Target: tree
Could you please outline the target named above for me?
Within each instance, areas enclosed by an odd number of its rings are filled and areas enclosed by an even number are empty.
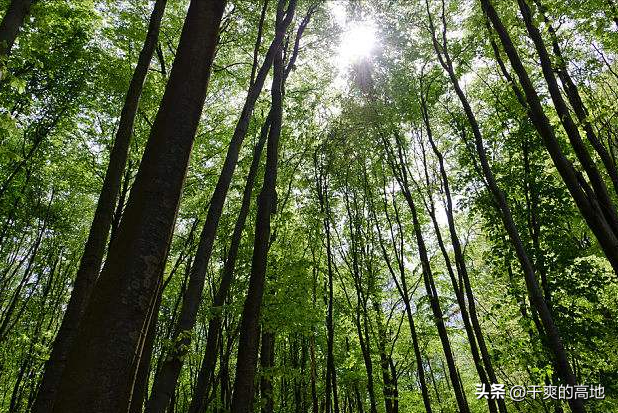
[[[110,246],[107,259],[84,314],[78,333],[69,353],[54,405],[54,411],[79,411],[85,404],[100,411],[113,411],[127,409],[131,399],[133,383],[156,294],[161,285],[160,277],[169,248],[169,243],[191,147],[203,106],[225,1],[199,2],[193,1],[189,9],[175,60],[161,105],[157,114],[140,168],[116,237]],[[86,383],[94,383],[87,392],[81,390]],[[109,325],[105,320],[111,317],[114,321]]]

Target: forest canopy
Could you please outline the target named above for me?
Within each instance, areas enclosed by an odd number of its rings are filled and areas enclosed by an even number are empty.
[[[0,0],[0,412],[248,413],[615,412],[618,408],[618,8],[616,0],[79,0]]]

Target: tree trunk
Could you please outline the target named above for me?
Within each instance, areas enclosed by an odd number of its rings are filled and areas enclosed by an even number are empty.
[[[318,165],[317,154],[314,163],[315,161],[318,200],[320,208],[320,213],[324,216],[322,218],[326,241],[327,269],[327,297],[326,301],[327,311],[326,322],[327,332],[326,377],[325,389],[326,409],[326,413],[331,413],[333,408],[333,398],[334,400],[334,409],[335,413],[339,412],[338,398],[336,380],[336,375],[333,352],[334,336],[333,313],[333,294],[334,290],[333,277],[333,263],[331,242],[329,193],[327,173],[322,165]]]
[[[585,220],[597,239],[608,260],[618,275],[618,239],[611,226],[606,219],[600,203],[593,190],[564,154],[556,137],[552,126],[544,111],[539,97],[531,81],[507,30],[489,0],[480,0],[484,13],[490,21],[500,40],[522,87],[527,104],[528,114],[542,140],[566,186]]]
[[[8,8],[0,24],[0,59],[1,59],[9,55],[11,50],[18,35],[20,29],[23,24],[26,17],[29,14],[32,3],[36,0],[11,0]]]
[[[146,409],[147,413],[163,413],[174,390],[183,364],[184,354],[188,351],[190,342],[190,335],[184,332],[191,332],[195,324],[200,302],[201,302],[207,267],[209,262],[219,221],[237,162],[241,146],[245,138],[252,113],[276,54],[281,50],[285,34],[293,16],[293,8],[288,8],[288,14],[283,18],[278,17],[276,24],[276,34],[269,48],[264,61],[257,75],[256,80],[249,88],[244,106],[230,142],[222,170],[210,201],[206,219],[195,256],[187,290],[183,299],[180,318],[175,333],[176,338],[183,334],[183,337],[174,348],[164,364],[153,386],[152,394]],[[280,0],[278,10],[283,11],[284,0]],[[221,292],[224,299],[228,292],[224,288]],[[231,282],[231,275],[224,282]]]
[[[556,32],[545,12],[545,8],[540,0],[534,0],[538,8],[545,23],[551,39],[552,49],[557,59],[557,73],[565,91],[569,102],[579,122],[583,127],[589,142],[600,158],[612,183],[615,193],[618,194],[618,173],[615,163],[607,149],[602,143],[595,132],[589,119],[589,112],[580,95],[578,87],[569,74],[566,61],[561,49]]]
[[[385,262],[402,300],[404,305],[410,331],[416,362],[418,379],[421,390],[422,397],[426,413],[432,413],[431,402],[427,386],[420,347],[413,317],[410,296],[405,274],[405,267],[403,259],[404,244],[403,231],[397,207],[395,201],[393,200],[396,224],[399,232],[399,246],[398,248],[393,225],[388,209],[388,203],[386,195],[386,188],[384,188],[384,212],[390,232],[391,243],[395,253],[395,259],[397,266],[397,272],[391,263],[377,218],[375,208],[373,208],[373,214],[380,247]]]
[[[384,316],[379,298],[375,294],[372,300],[373,308],[376,315],[376,320],[378,336],[377,339],[383,383],[383,393],[385,404],[385,409],[386,413],[396,413],[397,411],[395,407],[397,401],[394,392],[394,377],[391,376],[391,371],[390,367],[392,362],[391,356],[387,352],[387,336],[385,327],[383,323]]]
[[[574,151],[588,177],[590,184],[599,203],[604,216],[615,237],[618,236],[618,215],[613,201],[609,195],[606,185],[594,161],[590,155],[580,135],[579,129],[573,120],[569,109],[565,101],[555,76],[551,58],[547,50],[538,27],[534,24],[532,12],[525,0],[518,0],[519,8],[529,35],[533,42],[540,60],[542,70],[551,98],[564,130],[565,130]],[[581,116],[585,119],[585,112],[579,105],[582,103],[576,88],[565,69],[562,62],[557,69],[561,78],[565,80],[565,87],[568,96],[572,98],[576,112],[580,112]],[[588,121],[584,123],[584,130],[593,134],[588,136],[595,142],[596,137]],[[598,146],[593,143],[593,147],[601,149],[600,142]]]
[[[54,343],[51,354],[46,364],[42,382],[33,409],[34,413],[42,413],[50,411],[53,404],[69,350],[76,336],[78,327],[98,276],[103,259],[108,236],[114,215],[114,210],[124,171],[135,118],[143,86],[158,37],[161,22],[167,0],[157,0],[151,16],[145,40],[125,98],[113,147],[110,154],[110,159],[89,234],[75,279],[70,299]]]
[[[389,161],[392,170],[400,186],[405,199],[412,214],[412,220],[417,246],[422,268],[423,276],[426,292],[428,296],[438,334],[441,342],[458,407],[461,413],[469,413],[469,408],[458,379],[457,371],[450,343],[443,318],[443,314],[439,303],[439,299],[435,285],[428,255],[416,207],[409,188],[407,166],[403,154],[402,141],[396,136],[396,146],[397,156],[388,145],[385,149],[389,150]]]
[[[147,400],[148,382],[151,369],[150,367],[154,342],[156,337],[157,329],[157,316],[161,304],[163,293],[163,287],[158,295],[157,301],[153,308],[151,317],[152,317],[145,340],[143,352],[140,361],[135,381],[129,413],[142,413],[145,401]]]
[[[429,112],[424,94],[422,90],[420,101],[423,120],[427,134],[427,137],[433,152],[436,156],[445,199],[445,210],[455,260],[455,264],[459,278],[463,281],[463,286],[458,284],[455,279],[449,257],[441,237],[434,210],[432,205],[430,212],[440,247],[446,262],[457,299],[462,313],[462,317],[479,377],[489,388],[491,383],[498,383],[485,342],[477,315],[474,295],[470,284],[467,267],[457,232],[455,227],[453,206],[449,182],[444,163],[444,158],[433,138],[433,131],[430,123]],[[503,399],[497,399],[498,408],[501,413],[506,413],[506,405]],[[493,400],[488,399],[488,406],[490,411],[494,410]],[[464,290],[468,302],[467,307],[463,294]],[[425,164],[425,172],[427,175],[427,168]],[[480,361],[478,353],[480,349]]]
[[[110,245],[107,261],[97,282],[76,337],[67,358],[67,363],[60,382],[54,412],[115,412],[128,410],[136,371],[142,351],[143,337],[148,330],[149,314],[156,299],[170,242],[193,141],[203,107],[220,25],[226,0],[199,1],[193,0],[190,4],[172,70],[116,238]]]
[[[268,251],[271,229],[271,215],[275,213],[277,200],[276,195],[276,187],[279,139],[281,132],[283,106],[282,97],[282,85],[284,67],[283,63],[282,50],[278,49],[275,55],[273,74],[273,86],[271,92],[273,113],[267,146],[267,154],[263,186],[257,200],[257,207],[254,246],[248,292],[242,313],[234,388],[231,410],[232,413],[245,413],[251,410],[254,392],[254,382],[257,359],[257,347],[259,336],[259,323],[267,265]],[[296,0],[291,0],[288,9],[288,16],[292,15],[296,4]]]
[[[233,281],[236,261],[247,216],[249,212],[254,183],[256,178],[263,149],[269,131],[272,114],[272,108],[262,126],[258,140],[254,149],[253,157],[245,183],[240,210],[235,224],[220,283],[214,298],[212,308],[217,309],[223,306]],[[191,413],[198,413],[205,409],[205,396],[209,389],[216,360],[216,347],[221,327],[221,314],[216,310],[213,318],[209,321],[209,325],[204,356],[193,395],[189,411]],[[283,77],[284,85],[298,54],[298,47],[295,47]],[[309,12],[299,27],[296,38],[296,44],[298,44],[311,15]]]
[[[479,125],[467,99],[460,86],[448,54],[444,53],[444,60],[438,51],[438,46],[434,36],[434,45],[438,56],[450,79],[462,105],[475,139],[475,146],[481,165],[482,171],[490,191],[497,205],[499,213],[521,266],[530,299],[540,316],[552,350],[557,361],[562,377],[568,384],[575,385],[574,380],[562,342],[559,332],[554,323],[537,280],[533,266],[525,249],[514,221],[505,195],[499,187],[489,165]],[[497,15],[487,0],[482,0],[484,11],[495,26]],[[580,401],[575,400],[570,403],[574,406],[581,405]],[[493,10],[493,18],[491,13],[489,9]],[[574,410],[578,412],[582,410]]]
[[[519,78],[529,107],[529,114],[534,125],[541,136],[556,166],[582,213],[595,233],[601,228],[594,223],[599,223],[599,215],[592,210],[591,205],[579,185],[583,179],[578,179],[572,166],[562,153],[560,149],[549,121],[544,113],[538,96],[528,76],[509,35],[492,5],[488,0],[482,0],[483,11],[488,17],[499,36],[511,63]],[[558,367],[558,372],[566,384],[575,385],[575,378],[573,374],[559,333],[550,314],[534,275],[534,271],[525,253],[511,217],[511,224],[506,227],[509,234],[516,246],[516,252],[523,268],[531,301],[538,312]],[[581,412],[585,411],[582,400],[572,399],[568,402],[573,412]],[[618,253],[617,244],[614,243],[614,254]],[[611,233],[610,229],[606,227],[606,233]],[[602,245],[601,238],[597,237]],[[614,266],[615,271],[618,267]]]
[[[261,410],[262,413],[273,413],[274,409],[274,401],[272,377],[271,376],[274,365],[275,347],[275,338],[274,333],[263,331],[261,341],[261,358],[260,362],[261,366],[260,391],[260,396],[262,400],[263,406]]]

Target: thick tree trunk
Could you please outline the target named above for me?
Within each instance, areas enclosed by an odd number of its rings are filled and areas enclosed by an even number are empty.
[[[250,85],[245,103],[228,148],[225,160],[216,186],[210,201],[206,219],[195,256],[187,290],[184,296],[179,323],[176,328],[175,337],[183,336],[182,340],[174,340],[178,342],[162,367],[153,386],[152,394],[146,409],[147,413],[163,413],[173,392],[183,364],[184,355],[190,346],[190,334],[182,333],[192,331],[195,324],[200,302],[201,302],[206,272],[211,255],[217,228],[227,194],[236,166],[241,146],[245,138],[252,113],[276,54],[281,50],[285,34],[294,14],[293,3],[288,9],[288,13],[283,19],[282,15],[284,0],[280,0],[278,10],[275,36],[269,48],[255,81]],[[222,290],[222,296],[226,296],[228,291]],[[232,281],[230,276],[227,281]]]
[[[282,52],[280,48],[276,53],[274,62],[273,85],[271,93],[273,110],[267,146],[267,154],[263,186],[257,200],[256,220],[254,246],[248,292],[242,313],[234,388],[231,410],[232,413],[245,413],[251,410],[254,393],[254,382],[257,359],[257,348],[259,336],[259,323],[267,265],[268,251],[271,229],[271,215],[275,213],[276,205],[276,187],[279,139],[281,132],[283,110],[282,93],[284,69]],[[288,15],[292,15],[295,7],[295,0],[291,0],[288,9]]]
[[[0,24],[0,59],[10,54],[12,48],[26,17],[29,13],[32,5],[36,0],[11,0],[8,8]]]
[[[162,273],[169,247],[193,141],[203,107],[224,8],[225,0],[200,1],[193,0],[190,4],[172,69],[117,236],[110,246],[107,261],[99,278],[68,356],[53,411],[66,413],[87,411],[108,412],[126,411],[129,406],[136,371],[142,351],[143,337],[148,330],[150,313],[160,287]]]
[[[88,237],[76,276],[70,299],[54,343],[50,357],[46,363],[43,379],[32,412],[41,413],[50,411],[56,394],[69,350],[77,334],[77,330],[100,270],[119,192],[124,171],[135,118],[143,86],[158,37],[161,22],[167,0],[157,0],[151,16],[145,40],[125,98],[114,143],[110,155],[110,159]]]

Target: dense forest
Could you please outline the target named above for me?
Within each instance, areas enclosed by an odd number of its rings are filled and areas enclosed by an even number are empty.
[[[0,0],[0,412],[248,413],[618,412],[618,2],[611,0]]]

